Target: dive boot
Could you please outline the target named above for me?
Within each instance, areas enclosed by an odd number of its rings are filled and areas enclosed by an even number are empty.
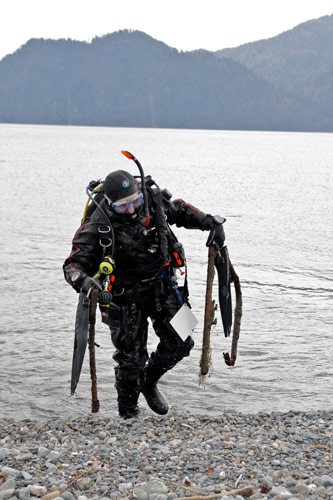
[[[115,386],[117,390],[118,396],[117,400],[118,404],[118,408],[119,416],[125,419],[133,418],[138,416],[139,412],[138,404],[138,400],[140,392],[140,386],[134,386],[126,381],[127,382],[120,381],[118,376],[118,381],[116,377],[116,382]]]
[[[132,395],[126,394],[119,394],[118,392],[118,400],[117,398],[118,406],[118,410],[119,416],[125,419],[134,418],[138,416],[139,414],[139,409],[137,404],[138,398],[138,394],[133,397],[130,396]]]
[[[150,383],[146,381],[143,385],[141,392],[145,398],[147,403],[151,410],[160,415],[164,415],[168,413],[169,407],[167,402],[157,387],[157,382],[153,383]]]
[[[169,409],[169,405],[159,390],[157,386],[157,382],[162,374],[167,370],[163,370],[162,373],[159,371],[158,367],[152,365],[148,366],[145,372],[145,380],[142,386],[141,391],[146,400],[147,403],[151,410],[160,415],[164,415],[168,413]]]
[[[124,419],[128,419],[137,417],[138,416],[140,412],[138,407],[137,406],[131,407],[126,406],[120,403],[118,403],[118,408],[119,416]]]

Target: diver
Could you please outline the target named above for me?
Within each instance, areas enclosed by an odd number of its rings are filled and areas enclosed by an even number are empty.
[[[113,264],[113,271],[108,288],[111,299],[104,304],[100,297],[99,304],[103,322],[109,326],[115,351],[113,357],[116,363],[115,380],[119,415],[125,419],[138,416],[138,400],[141,392],[152,411],[160,415],[166,415],[169,409],[168,403],[157,387],[159,379],[185,357],[189,355],[194,343],[190,335],[184,341],[169,322],[184,303],[189,305],[187,281],[186,276],[183,286],[178,286],[176,269],[187,269],[183,246],[179,242],[169,226],[212,231],[215,245],[219,248],[224,247],[225,236],[223,228],[224,217],[208,215],[181,199],[172,200],[169,190],[160,190],[150,176],[145,177],[141,169],[141,177],[135,177],[125,170],[115,170],[107,176],[85,218],[73,239],[71,253],[64,263],[63,268],[66,281],[78,292],[93,287],[101,288],[97,278],[100,262],[108,258]],[[149,355],[147,348],[148,318],[150,318],[154,330],[159,339],[156,349]]]

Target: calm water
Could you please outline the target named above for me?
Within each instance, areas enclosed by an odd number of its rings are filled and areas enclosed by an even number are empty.
[[[220,319],[212,334],[212,370],[203,387],[198,385],[207,258],[206,234],[200,231],[175,230],[187,249],[192,309],[200,321],[194,335],[197,344],[190,356],[162,378],[161,386],[175,410],[185,409],[197,413],[218,414],[227,409],[249,412],[280,410],[333,408],[333,339],[333,248],[332,182],[333,134],[323,134],[127,129],[6,125],[0,125],[1,209],[0,354],[0,405],[2,417],[73,416],[90,412],[90,385],[87,356],[76,398],[69,397],[74,322],[77,296],[63,280],[61,264],[70,251],[71,239],[78,226],[86,199],[85,187],[91,179],[103,178],[113,169],[127,169],[136,174],[135,165],[120,154],[122,148],[135,154],[161,187],[168,187],[175,197],[181,197],[204,210],[228,217],[225,226],[229,253],[242,282],[244,305],[238,361],[235,368],[226,368],[221,352],[230,349],[230,340],[223,337]],[[116,416],[116,404],[111,343],[108,328],[97,321],[97,366],[102,416]],[[156,345],[156,337],[151,330],[150,349]]]

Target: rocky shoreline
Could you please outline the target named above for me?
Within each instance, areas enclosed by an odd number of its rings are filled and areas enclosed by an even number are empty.
[[[219,498],[223,492],[230,492],[226,499],[241,499],[245,497],[252,499],[333,499],[333,411],[326,411],[246,414],[229,412],[217,417],[187,414],[182,415],[173,413],[161,418],[144,412],[136,419],[124,420],[93,415],[70,419],[28,420],[0,419],[0,500],[26,500],[40,498],[44,500],[102,500],[115,499],[170,500],[183,497]]]

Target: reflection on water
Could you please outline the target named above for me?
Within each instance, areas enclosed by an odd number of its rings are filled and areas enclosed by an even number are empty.
[[[207,257],[206,234],[199,231],[174,230],[186,246],[192,309],[200,321],[193,334],[196,344],[190,356],[163,377],[161,387],[175,410],[216,415],[227,409],[249,412],[296,409],[332,408],[332,323],[333,271],[331,262],[332,222],[332,176],[330,167],[331,135],[315,134],[158,130],[1,125],[0,157],[4,190],[1,197],[2,235],[0,240],[1,298],[0,336],[1,416],[34,417],[76,415],[90,412],[90,378],[87,356],[76,396],[69,398],[70,375],[77,296],[63,280],[61,266],[70,249],[71,239],[79,223],[85,201],[85,186],[93,178],[103,178],[111,169],[135,169],[120,154],[120,149],[128,149],[137,155],[148,173],[152,174],[161,187],[168,187],[176,197],[182,197],[206,211],[227,216],[225,227],[229,252],[242,284],[244,306],[237,364],[229,369],[224,363],[222,353],[230,349],[230,339],[224,339],[220,319],[211,334],[212,367],[204,385],[199,387],[199,376]],[[116,415],[116,404],[111,343],[107,327],[98,320],[96,340],[100,346],[96,352],[101,415]],[[151,329],[149,344],[151,351],[156,345],[156,337]]]

